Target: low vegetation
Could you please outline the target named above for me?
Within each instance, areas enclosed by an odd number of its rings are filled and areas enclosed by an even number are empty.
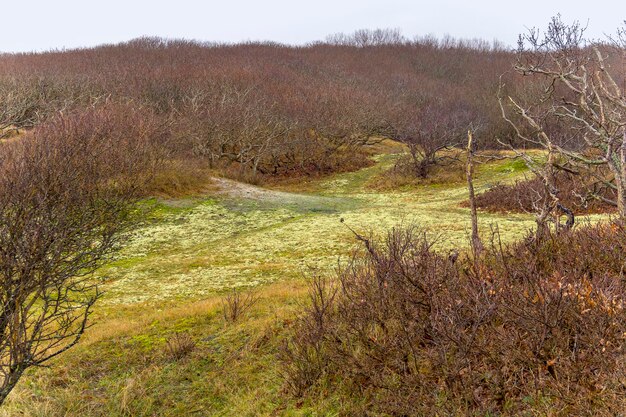
[[[556,16],[544,34],[531,29],[514,52],[497,44],[425,38],[410,40],[393,30],[361,31],[298,47],[269,43],[225,45],[150,38],[86,49],[0,56],[0,416],[304,415],[620,415],[626,408],[626,280],[626,132],[623,73],[618,69],[626,47],[625,29],[603,42],[586,40],[581,24],[566,25]]]
[[[286,343],[282,356],[290,389],[297,397],[336,388],[347,398],[363,398],[351,414],[426,415],[436,411],[444,415],[517,415],[529,413],[580,415],[616,415],[625,409],[626,314],[624,297],[626,292],[623,276],[626,231],[620,222],[599,226],[580,227],[576,232],[550,236],[540,241],[534,234],[518,244],[503,245],[495,233],[492,245],[480,259],[458,258],[434,252],[431,239],[421,230],[409,227],[393,229],[382,242],[358,235],[363,247],[340,271],[337,279],[316,278],[312,281],[308,306],[296,323],[292,339]]]
[[[520,212],[531,213],[537,210],[538,205],[550,198],[547,194],[542,180],[536,176],[529,179],[517,179],[514,184],[496,184],[483,193],[477,196],[476,201],[479,208],[493,212]],[[596,213],[610,213],[615,211],[615,207],[599,198],[590,198],[586,193],[588,187],[578,182],[577,178],[570,174],[562,173],[555,178],[555,184],[560,192],[560,199],[563,205],[571,208],[576,215],[582,215]],[[603,192],[607,199],[614,198],[614,193],[605,189]],[[466,201],[462,205],[467,206]]]
[[[0,56],[0,136],[9,137],[16,131],[38,126],[61,113],[67,115],[105,106],[114,113],[137,113],[136,117],[156,121],[169,138],[162,144],[173,161],[164,165],[154,192],[179,194],[182,189],[199,189],[188,184],[171,167],[181,160],[193,165],[202,165],[229,177],[253,183],[280,178],[308,177],[358,169],[368,164],[366,148],[381,135],[408,143],[421,176],[438,160],[438,151],[457,142],[463,123],[475,116],[484,121],[481,144],[494,147],[496,135],[514,140],[514,131],[501,119],[495,99],[498,76],[510,66],[512,54],[497,44],[427,39],[409,40],[390,31],[371,32],[365,31],[299,47],[268,43],[227,45],[143,37],[126,43],[81,50],[7,55]],[[163,186],[170,178],[175,187]]]

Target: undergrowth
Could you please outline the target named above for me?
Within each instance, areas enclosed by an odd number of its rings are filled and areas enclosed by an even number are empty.
[[[487,211],[503,213],[512,212],[524,212],[529,213],[535,210],[533,206],[536,202],[546,198],[546,192],[542,181],[537,177],[533,176],[525,179],[518,179],[514,184],[496,184],[486,191],[476,197],[477,207]],[[615,207],[598,198],[593,198],[587,192],[589,188],[573,175],[564,172],[556,177],[556,186],[559,190],[558,195],[561,203],[578,215],[614,212]],[[611,191],[605,190],[601,196],[612,201],[615,197]],[[464,202],[462,206],[467,206],[468,202]]]
[[[354,415],[586,415],[618,415],[626,409],[626,282],[623,276],[626,259],[626,231],[620,222],[595,226],[585,226],[572,233],[553,235],[541,240],[531,235],[522,242],[506,245],[500,243],[496,234],[489,250],[479,259],[451,256],[432,251],[432,241],[421,230],[414,228],[393,229],[383,241],[360,237],[362,247],[340,271],[336,279],[316,278],[312,280],[309,303],[302,311],[291,337],[282,350],[285,377],[292,395],[302,399],[335,389],[348,403],[353,397],[366,399],[364,405],[349,412]]]

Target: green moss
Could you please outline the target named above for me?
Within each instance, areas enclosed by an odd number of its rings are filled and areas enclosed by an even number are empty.
[[[122,304],[203,298],[228,288],[252,286],[284,279],[300,278],[312,268],[323,271],[332,271],[340,258],[346,258],[356,241],[350,228],[362,234],[381,234],[397,224],[415,223],[437,235],[438,247],[442,250],[467,247],[469,232],[469,210],[459,206],[467,197],[466,184],[430,184],[403,189],[379,192],[367,186],[369,181],[392,167],[400,154],[388,154],[375,157],[376,164],[359,171],[340,174],[307,185],[308,193],[264,192],[263,198],[227,197],[174,201],[146,201],[145,205],[151,205],[153,215],[145,225],[134,233],[130,242],[115,261],[101,271],[108,279],[104,304]],[[512,181],[526,171],[522,160],[505,159],[478,166],[476,184],[477,193],[487,188],[494,182]],[[529,215],[485,214],[480,215],[480,227],[487,236],[492,225],[497,224],[504,240],[517,238],[533,227],[533,218]]]
[[[525,162],[521,159],[514,159],[512,160],[508,160],[504,163],[496,165],[495,171],[503,173],[519,173],[527,171],[528,169]]]
[[[163,345],[166,341],[165,337],[164,337],[150,333],[146,334],[142,334],[136,335],[131,338],[128,343],[131,349],[138,349],[144,353],[148,353],[154,350],[155,347]]]

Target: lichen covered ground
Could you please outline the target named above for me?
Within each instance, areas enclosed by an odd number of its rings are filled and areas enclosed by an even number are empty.
[[[198,299],[234,287],[253,286],[278,280],[298,278],[315,270],[329,271],[348,255],[355,242],[353,230],[361,234],[379,234],[396,225],[413,223],[428,230],[437,239],[440,250],[467,246],[469,224],[469,210],[458,205],[468,197],[464,182],[442,185],[432,184],[382,192],[369,186],[373,178],[384,176],[399,154],[377,155],[375,165],[356,172],[346,173],[307,184],[304,192],[289,192],[264,189],[220,179],[221,192],[187,201],[161,201],[156,203],[158,215],[134,233],[130,243],[124,248],[116,261],[102,270],[101,275],[106,278],[104,304],[119,304],[182,299]],[[532,227],[532,216],[513,214],[508,215],[483,213],[480,217],[481,229],[488,234],[492,225],[497,225],[504,238],[519,236]],[[510,180],[520,175],[519,164],[511,159],[479,167],[477,179],[478,192],[493,183]]]

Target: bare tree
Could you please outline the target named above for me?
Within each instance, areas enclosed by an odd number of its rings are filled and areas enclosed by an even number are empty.
[[[503,116],[515,130],[518,136],[530,146],[546,149],[551,157],[547,162],[555,167],[588,176],[593,184],[589,189],[592,197],[605,200],[616,206],[620,217],[626,219],[626,96],[624,88],[624,72],[626,41],[623,28],[616,37],[606,42],[585,40],[585,28],[575,21],[572,25],[564,24],[558,15],[552,19],[546,32],[542,34],[534,28],[528,34],[520,36],[515,70],[528,81],[526,97],[499,96]],[[598,191],[598,187],[608,187],[614,190],[617,198],[611,201]]]
[[[529,199],[531,203],[537,227],[536,232],[536,236],[541,238],[549,235],[549,222],[554,221],[557,233],[560,228],[560,217],[564,214],[567,218],[563,230],[568,232],[573,226],[576,219],[572,210],[564,205],[560,197],[561,191],[557,184],[557,176],[560,169],[565,169],[559,162],[560,156],[553,146],[548,146],[547,155],[544,161],[533,157],[527,153],[519,150],[503,142],[500,142],[504,145],[509,147],[513,152],[516,158],[520,158],[540,182],[542,191],[538,191],[531,188],[528,189],[530,195],[524,196]],[[523,207],[522,202],[519,207]]]
[[[333,45],[354,46],[363,48],[366,47],[392,45],[399,45],[406,44],[408,41],[402,34],[401,30],[397,28],[393,29],[377,29],[373,30],[367,29],[363,29],[357,30],[351,34],[339,33],[327,36],[326,43]]]
[[[145,135],[141,122],[117,126],[121,119],[100,117],[98,112],[81,117],[58,120],[10,144],[2,145],[0,156],[0,404],[4,401],[27,368],[40,365],[68,350],[80,340],[87,327],[94,303],[102,295],[92,274],[116,249],[133,220],[133,202],[147,162]],[[124,134],[126,139],[117,140],[115,132]]]
[[[483,246],[479,235],[477,209],[475,199],[475,195],[473,182],[474,168],[474,161],[475,145],[473,141],[473,134],[471,130],[468,130],[468,138],[466,156],[466,176],[468,187],[472,231],[471,234],[471,244],[475,260],[477,260],[483,250]]]
[[[224,86],[220,100],[212,100],[206,97],[199,99],[205,103],[190,103],[190,110],[195,112],[199,121],[193,133],[194,153],[209,157],[212,164],[220,161],[238,164],[241,177],[249,171],[253,178],[263,169],[263,162],[270,158],[273,151],[284,143],[289,131],[287,124],[275,110],[275,105],[259,96],[255,88],[251,87],[242,89],[229,86]]]
[[[443,150],[451,149],[461,141],[463,132],[470,122],[470,112],[461,105],[456,104],[442,103],[435,101],[427,101],[423,103],[404,103],[394,110],[393,119],[394,138],[407,145],[411,158],[411,163],[415,176],[426,179],[431,168],[450,158],[441,155]]]

